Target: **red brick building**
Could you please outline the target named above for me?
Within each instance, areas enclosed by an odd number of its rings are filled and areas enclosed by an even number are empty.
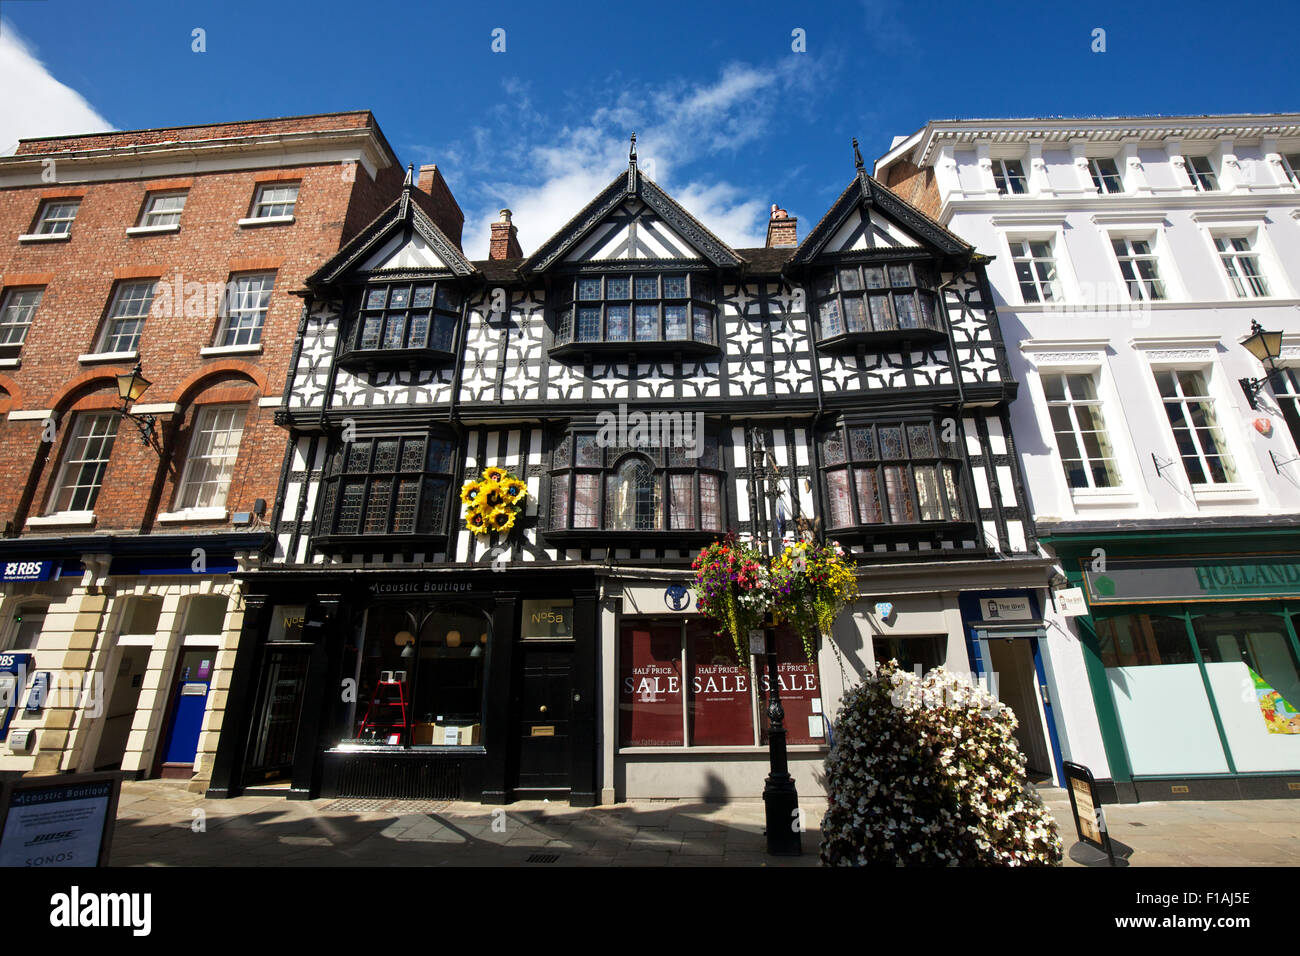
[[[0,158],[0,598],[0,772],[52,772],[117,767],[137,775],[205,775],[205,758],[214,750],[243,609],[234,569],[257,561],[282,469],[305,467],[285,460],[285,433],[274,421],[298,339],[303,279],[400,195],[404,172],[369,111],[259,121],[25,140],[13,156]],[[459,240],[459,210],[435,167],[425,167],[419,201]],[[151,386],[133,403],[119,398],[119,377],[138,369]]]

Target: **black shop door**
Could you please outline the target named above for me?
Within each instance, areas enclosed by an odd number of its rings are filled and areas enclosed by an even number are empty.
[[[552,645],[521,646],[522,666],[522,687],[516,701],[518,716],[516,727],[516,790],[566,790],[570,788],[572,759],[569,720],[573,687],[571,646]]]
[[[268,644],[264,650],[254,714],[246,756],[245,785],[252,786],[290,777],[297,740],[305,686],[310,660],[311,644]]]

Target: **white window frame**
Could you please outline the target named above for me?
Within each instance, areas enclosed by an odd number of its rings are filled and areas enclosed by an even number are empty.
[[[219,517],[224,518],[231,483],[247,418],[247,406],[242,404],[218,404],[200,407],[195,416],[185,463],[176,498],[178,513],[221,511]],[[208,484],[215,484],[218,490],[211,498],[204,500],[201,496],[203,487]],[[218,435],[224,436],[225,449],[220,455],[212,452]],[[228,415],[234,416],[220,431],[213,427],[218,421]],[[231,450],[229,437],[237,431]]]
[[[248,219],[254,220],[284,220],[293,218],[296,213],[296,205],[299,195],[301,182],[277,182],[258,183]],[[267,194],[277,190],[293,189],[292,202],[281,199],[268,199]],[[287,205],[287,211],[271,214],[268,209]]]
[[[1161,469],[1166,480],[1173,480],[1182,488],[1189,488],[1197,505],[1248,505],[1259,501],[1255,487],[1260,479],[1249,445],[1245,444],[1244,425],[1229,389],[1240,390],[1214,359],[1219,337],[1205,336],[1189,338],[1135,338],[1132,343],[1147,363],[1147,380],[1144,387],[1154,403],[1153,413],[1159,416],[1165,443],[1160,459],[1169,459],[1169,466]],[[1156,380],[1156,372],[1199,372],[1205,376],[1206,394],[1214,403],[1214,409],[1225,447],[1231,455],[1237,475],[1235,483],[1193,485],[1187,471],[1165,408],[1165,399]]]
[[[104,476],[110,461],[122,417],[115,411],[100,412],[88,411],[75,414],[72,424],[72,429],[65,446],[58,474],[51,493],[47,516],[93,514],[95,504],[104,484]],[[94,488],[81,508],[58,508],[59,503],[68,488]],[[70,479],[79,481],[80,476],[72,476],[71,470],[92,463],[101,466],[94,484],[69,484]],[[104,457],[84,458],[85,447],[92,441],[100,441],[99,453]],[[76,503],[78,492],[73,492],[69,505]]]
[[[43,299],[45,286],[14,286],[3,290],[3,295],[0,299],[0,352],[9,351],[16,352],[21,349]],[[19,306],[14,303],[15,298],[31,293],[36,293],[35,302],[28,305]],[[25,310],[26,322],[10,321],[11,312],[17,314],[20,309]],[[16,340],[10,337],[10,330],[18,330]]]
[[[142,229],[157,230],[178,229],[188,195],[188,190],[171,190],[148,193],[138,226]],[[176,199],[180,198],[180,205],[173,209],[160,210],[155,207],[162,201]],[[158,221],[164,219],[168,221]]]
[[[1126,291],[1131,302],[1170,301],[1170,282],[1162,268],[1162,257],[1160,253],[1160,237],[1158,233],[1137,233],[1126,231],[1107,233],[1107,238],[1115,265],[1119,273],[1121,283]],[[1144,279],[1138,273],[1136,265],[1140,260],[1154,263],[1155,279]],[[1145,242],[1150,252],[1143,254],[1135,252],[1133,242]],[[1123,265],[1126,261],[1132,264],[1135,278],[1131,280],[1124,274]],[[1152,282],[1159,283],[1160,296],[1152,296],[1146,286]],[[1125,254],[1121,255],[1114,247],[1115,242],[1125,244]],[[1139,283],[1139,294],[1134,295],[1133,283]]]
[[[1098,195],[1108,195],[1121,194],[1125,192],[1125,186],[1122,168],[1118,157],[1112,156],[1089,156],[1087,160],[1087,166],[1091,181]],[[1098,165],[1103,161],[1108,161],[1116,168],[1113,176],[1119,187],[1113,190],[1105,188],[1105,182],[1108,174],[1103,174]]]
[[[1099,367],[1081,369],[1049,366],[1038,370],[1039,384],[1044,396],[1044,406],[1062,477],[1071,496],[1092,494],[1111,495],[1125,491],[1125,472],[1121,465],[1121,455],[1113,434],[1114,428],[1108,422]],[[1082,405],[1092,405],[1102,425],[1101,431],[1112,453],[1109,459],[1100,458],[1096,461],[1110,461],[1116,478],[1116,483],[1101,487],[1094,483],[1091,465],[1083,439],[1083,432],[1074,409]],[[1068,409],[1071,425],[1070,432],[1080,452],[1087,484],[1083,488],[1071,485],[1056,427],[1050,414],[1053,407],[1064,407]],[[1070,391],[1069,380],[1071,376],[1088,378],[1092,383],[1095,398],[1090,399],[1075,398]],[[1048,377],[1061,378],[1066,396],[1062,401],[1047,398],[1046,381]]]
[[[71,227],[78,215],[81,202],[80,198],[46,199],[39,209],[36,223],[32,235],[47,237],[66,237],[70,236]],[[51,215],[52,211],[59,208],[71,206],[71,213],[55,217]],[[63,228],[46,228],[51,225]]]
[[[1260,246],[1258,230],[1238,231],[1217,231],[1210,234],[1221,271],[1235,299],[1271,298],[1275,293],[1262,265],[1263,255]],[[1221,244],[1234,244],[1239,242],[1247,244],[1245,249],[1230,248],[1222,249]],[[1241,268],[1244,263],[1249,263],[1252,274]]]
[[[1219,176],[1209,155],[1197,155],[1183,154],[1184,167],[1191,186],[1196,192],[1216,192],[1223,191]],[[1197,170],[1194,164],[1198,160],[1203,162],[1208,168],[1204,171]],[[1205,185],[1203,176],[1211,183],[1210,187]]]
[[[1025,169],[1025,158],[1015,156],[1002,158],[991,158],[991,165],[995,188],[998,194],[1004,196],[1012,196],[1029,195],[1029,176]],[[1005,165],[1012,162],[1016,163],[1020,169],[1019,175],[1015,177]],[[1022,186],[1020,190],[1012,189],[1012,182],[1018,179]],[[1004,189],[999,184],[999,176],[1005,185]]]
[[[113,292],[96,352],[101,355],[120,355],[124,356],[136,354],[146,321],[152,310],[152,305],[156,298],[157,286],[157,279],[136,279],[119,281]],[[118,314],[118,310],[126,296],[127,290],[135,289],[144,286],[149,286],[149,293],[147,299],[148,306],[142,314]],[[129,348],[110,347],[110,344],[120,337],[115,330],[118,324],[139,321],[139,325],[132,337],[133,341]],[[119,341],[114,344],[119,346],[123,344]]]
[[[1059,306],[1066,298],[1058,252],[1058,238],[1054,235],[1014,233],[1006,236],[1010,257],[1012,279],[1024,305]],[[1026,299],[1017,268],[1020,263],[1029,263],[1031,276],[1038,298],[1034,300]],[[1044,280],[1038,273],[1037,264],[1050,260],[1052,277]],[[1046,244],[1051,259],[1044,259],[1035,255],[1031,245]],[[1052,293],[1052,297],[1044,297],[1043,288],[1048,287]]]
[[[1300,151],[1289,152],[1279,151],[1278,155],[1287,183],[1296,188],[1300,188]]]
[[[276,276],[276,272],[257,272],[232,275],[228,280],[222,304],[222,313],[213,347],[220,349],[251,349],[260,346],[266,317],[268,313]],[[261,303],[250,307],[244,302],[250,291],[241,288],[241,284],[267,280],[267,285],[257,291]],[[252,324],[244,325],[243,320],[249,317],[253,318]],[[247,333],[247,340],[240,340]]]

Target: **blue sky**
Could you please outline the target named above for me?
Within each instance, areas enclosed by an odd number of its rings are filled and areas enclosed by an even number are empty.
[[[473,258],[486,255],[487,224],[502,205],[512,207],[526,252],[538,245],[626,165],[627,134],[635,128],[646,170],[726,240],[736,245],[760,244],[772,201],[798,215],[802,238],[852,177],[851,137],[857,135],[868,163],[930,118],[1300,111],[1293,54],[1300,36],[1294,17],[1275,5],[1184,2],[1122,5],[871,0],[830,4],[752,3],[407,4],[378,0],[362,4],[319,0],[309,3],[0,0],[0,152],[24,136],[112,127],[124,129],[371,108],[403,163],[438,162],[466,213],[466,248]],[[191,30],[206,30],[206,53],[192,52]],[[1093,29],[1106,30],[1106,52],[1091,52]],[[805,30],[807,53],[791,51],[794,29]],[[505,29],[505,53],[490,49],[495,28]]]

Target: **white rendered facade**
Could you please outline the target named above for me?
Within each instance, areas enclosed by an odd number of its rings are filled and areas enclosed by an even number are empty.
[[[1113,553],[1167,555],[1177,539],[1160,536],[1219,533],[1219,554],[1293,552],[1295,538],[1256,539],[1262,528],[1280,535],[1300,510],[1300,460],[1280,404],[1296,389],[1288,372],[1263,388],[1253,409],[1239,379],[1261,379],[1269,371],[1241,344],[1255,320],[1266,330],[1283,332],[1279,369],[1300,364],[1300,114],[1206,117],[937,121],[899,143],[877,162],[876,175],[995,261],[987,269],[1019,393],[1011,408],[1012,426],[1037,528],[1076,584],[1084,535],[1106,552],[1106,533],[1148,534],[1154,544]],[[1143,768],[1139,751],[1156,743],[1129,725],[1106,746],[1093,701],[1101,672],[1094,670],[1091,695],[1079,630],[1084,619],[1057,616],[1049,599],[1045,604],[1065,758],[1090,766],[1098,778],[1124,779],[1126,771],[1107,765],[1122,737],[1134,777],[1300,769],[1290,737],[1271,736],[1229,749],[1287,747],[1287,755],[1255,765],[1241,754],[1225,768],[1190,764]],[[1231,739],[1229,705],[1219,704],[1220,731]],[[1237,583],[1242,593],[1222,599],[1242,602],[1265,593]],[[1216,615],[1247,614],[1248,604],[1223,604]],[[1165,599],[1137,589],[1131,607]],[[1208,604],[1187,604],[1188,628]],[[1057,533],[1074,537],[1075,549],[1062,551]],[[1107,666],[1112,686],[1126,668]],[[1277,646],[1294,648],[1294,631]]]

